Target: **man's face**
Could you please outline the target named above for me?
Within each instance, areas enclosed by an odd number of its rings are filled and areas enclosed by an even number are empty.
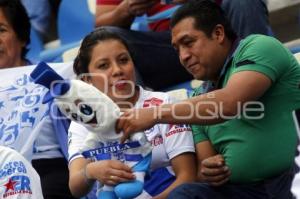
[[[202,80],[214,80],[218,78],[219,72],[222,67],[225,60],[222,44],[224,40],[224,33],[222,36],[222,27],[221,30],[221,36],[217,25],[210,38],[202,31],[198,30],[194,28],[194,18],[189,17],[180,21],[173,27],[172,32],[172,44],[177,51],[182,65],[186,68],[187,71],[193,75],[195,79]]]

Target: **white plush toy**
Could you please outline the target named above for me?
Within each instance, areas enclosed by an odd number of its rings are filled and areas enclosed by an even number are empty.
[[[54,101],[62,113],[68,118],[74,121],[81,123],[90,131],[84,143],[85,148],[81,149],[84,157],[99,161],[103,160],[112,159],[120,160],[131,167],[137,179],[116,185],[115,187],[103,185],[99,191],[98,198],[105,199],[111,199],[118,198],[127,199],[136,197],[142,192],[144,183],[144,177],[150,166],[151,160],[151,145],[143,132],[133,134],[129,140],[122,144],[119,141],[122,134],[115,134],[115,126],[117,118],[120,116],[120,109],[110,98],[93,86],[80,80],[65,80],[46,64],[41,61],[31,74],[33,81],[50,89],[44,100],[45,101],[55,98]]]

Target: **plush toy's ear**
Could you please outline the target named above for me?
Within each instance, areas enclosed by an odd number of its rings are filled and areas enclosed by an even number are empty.
[[[62,80],[65,82],[56,83],[54,82],[52,87],[51,88],[46,94],[43,99],[42,103],[46,103],[52,100],[53,100],[53,98],[64,95],[70,88],[70,81],[66,80]]]
[[[49,90],[46,94],[43,100],[43,103],[46,103],[50,101],[54,98],[58,96],[64,95],[70,88],[70,83],[68,80],[64,80],[59,74],[48,65],[44,62],[40,62],[36,67],[31,73],[30,75],[34,82],[38,84],[42,85],[49,89]]]

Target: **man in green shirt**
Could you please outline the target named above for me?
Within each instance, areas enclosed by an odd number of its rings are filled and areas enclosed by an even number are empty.
[[[253,35],[239,41],[230,26],[220,7],[208,0],[198,1],[191,0],[180,8],[171,19],[172,37],[172,44],[178,52],[181,63],[196,79],[207,81],[204,87],[197,89],[194,97],[181,103],[164,105],[149,109],[132,110],[125,112],[118,122],[117,128],[127,134],[148,128],[157,123],[185,123],[192,124],[198,159],[198,183],[181,185],[168,198],[198,198],[202,199],[211,198],[262,198],[266,199],[271,198],[292,198],[290,191],[290,186],[294,173],[294,158],[296,150],[297,140],[296,130],[293,122],[292,111],[300,107],[300,67],[293,55],[274,38],[260,35]]]

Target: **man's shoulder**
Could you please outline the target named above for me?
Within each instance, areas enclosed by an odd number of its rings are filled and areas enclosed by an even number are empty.
[[[245,48],[248,48],[257,46],[258,48],[263,47],[277,46],[282,48],[283,46],[276,38],[269,36],[258,34],[252,34],[241,40],[239,47],[240,47],[239,50],[241,50]]]

